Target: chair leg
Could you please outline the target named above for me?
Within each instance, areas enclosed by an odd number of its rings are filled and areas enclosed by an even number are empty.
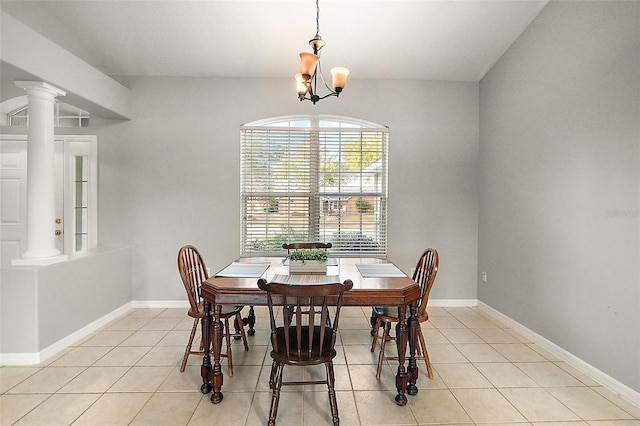
[[[325,363],[327,382],[328,393],[333,425],[338,426],[339,422],[338,408],[335,390],[335,378],[332,361],[328,361],[330,362]]]
[[[272,369],[272,374],[274,377],[274,382],[272,388],[272,398],[269,417],[268,426],[275,426],[275,422],[277,414],[278,407],[283,376],[284,364],[280,364],[274,363],[274,372]]]
[[[249,313],[247,317],[248,318],[243,319],[243,326],[248,324],[249,328],[248,332],[249,336],[251,336],[255,335],[255,331],[254,327],[255,323],[255,315],[254,306],[250,306],[249,309]]]
[[[433,379],[433,375],[432,368],[430,362],[426,345],[422,330],[420,326],[418,328],[418,335],[420,343],[418,346],[422,348],[423,355],[425,362],[429,379]]]
[[[227,316],[224,323],[225,329],[223,333],[225,337],[227,349],[227,355],[228,367],[229,377],[233,377],[233,364],[232,360],[231,339],[231,332],[229,326],[229,320]]]
[[[243,324],[241,314],[239,311],[236,315],[235,324],[239,325],[239,331],[237,328],[237,331],[241,336],[244,345],[245,351],[248,351],[249,349],[245,331],[243,326],[241,325]]]
[[[275,377],[277,366],[277,365],[275,361],[272,361],[272,365],[270,375],[269,384],[269,388],[272,389],[273,389],[275,381]]]
[[[375,350],[377,343],[379,330],[381,326],[381,320],[382,319],[378,318],[374,327],[373,332],[373,339],[371,348],[371,352],[375,352]]]
[[[234,319],[234,327],[235,331],[234,336],[234,340],[240,340],[241,338],[241,330],[244,331],[244,326],[241,314],[239,311]]]
[[[204,349],[204,338],[203,340],[201,336],[199,346],[199,350],[202,352]]]
[[[187,362],[189,356],[191,352],[191,349],[199,321],[199,319],[195,317],[193,326],[190,335],[180,368],[180,372],[184,372]],[[202,347],[202,342],[201,345]]]
[[[384,361],[384,355],[386,343],[390,332],[391,322],[385,322],[384,327],[382,339],[380,346],[380,351],[379,355],[376,375],[376,379],[380,379],[383,361]]]

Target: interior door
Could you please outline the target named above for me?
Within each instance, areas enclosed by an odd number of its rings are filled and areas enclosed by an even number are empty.
[[[26,226],[27,198],[27,135],[0,135],[0,257],[1,267],[10,267],[13,259],[19,259],[26,250],[27,232]],[[56,225],[56,239],[56,248],[64,254],[64,234],[63,230],[64,216],[64,139],[54,139],[55,185],[55,217],[60,223]]]
[[[0,147],[0,259],[2,268],[10,266],[13,259],[20,257],[26,248],[26,206],[27,202],[26,193],[27,171],[27,138],[14,137],[8,140],[1,140]]]

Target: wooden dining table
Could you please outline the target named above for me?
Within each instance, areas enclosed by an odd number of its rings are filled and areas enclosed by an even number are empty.
[[[387,260],[374,258],[331,258],[328,263],[326,276],[338,276],[341,282],[347,279],[353,280],[353,288],[344,294],[342,306],[398,306],[399,320],[396,326],[396,341],[398,352],[398,367],[396,377],[396,404],[402,406],[407,404],[407,394],[414,395],[419,392],[416,384],[418,377],[418,370],[415,357],[418,332],[417,309],[416,302],[420,296],[420,288],[413,280],[402,273]],[[200,390],[205,394],[212,392],[210,399],[212,403],[222,402],[223,375],[220,363],[223,331],[220,319],[221,305],[267,306],[266,293],[258,288],[257,283],[259,276],[269,281],[274,275],[289,275],[288,266],[282,257],[251,257],[237,260],[202,283],[202,294],[205,314],[202,320],[202,331],[204,352],[201,374],[203,383]],[[380,272],[374,273],[360,273],[366,269]],[[396,272],[385,274],[385,270],[395,269]],[[301,276],[301,283],[311,277]],[[409,354],[408,361],[405,356],[408,344]]]

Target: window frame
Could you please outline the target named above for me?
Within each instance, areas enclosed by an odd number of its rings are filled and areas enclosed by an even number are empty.
[[[240,126],[240,211],[241,215],[240,244],[240,257],[267,256],[280,256],[285,253],[277,238],[282,238],[284,242],[307,240],[333,242],[332,254],[344,257],[356,257],[361,256],[386,258],[388,245],[387,231],[388,201],[388,170],[389,142],[388,127],[351,117],[319,115],[296,115],[269,118]],[[284,141],[288,136],[291,140],[282,156],[296,157],[296,168],[305,163],[309,171],[308,176],[302,176],[307,169],[292,178],[285,168],[287,189],[291,182],[308,186],[307,191],[297,188],[290,192],[282,189],[274,191],[273,186],[284,180],[271,179],[272,170],[258,172],[257,185],[253,179],[251,165],[264,164],[270,169],[270,163],[263,159],[263,163],[258,163],[247,157],[256,157],[261,143],[273,144]],[[250,224],[256,210],[254,201],[260,198],[265,203],[271,200],[288,200],[285,210],[300,214],[300,206],[306,204],[306,235],[300,239],[288,224],[294,220],[288,212],[286,221],[265,219],[264,232],[264,247],[259,247],[260,240],[252,246],[248,233],[252,228]],[[322,169],[322,159],[326,160],[330,149],[337,149],[338,157],[338,181],[343,182],[347,175],[355,176],[351,181],[359,182],[359,190],[344,190],[340,184],[334,191],[327,191],[320,181],[328,172]],[[374,200],[370,211],[357,210],[358,222],[341,219],[344,209],[336,209],[338,231],[327,228],[325,205],[347,203],[348,198],[352,215],[354,206],[361,200]],[[355,147],[359,143],[360,166],[348,173],[344,173],[346,162],[342,160],[348,151],[347,145],[355,140]],[[380,157],[371,163],[368,171],[362,166],[364,146],[374,146],[370,152]],[[375,174],[375,190],[363,190],[363,181],[368,174]],[[280,234],[270,239],[269,228],[271,224],[280,225]],[[274,148],[270,145],[262,154],[269,155]],[[270,204],[258,210],[267,215]],[[272,213],[278,213],[280,206],[274,203]],[[296,229],[305,226],[303,222],[295,222]],[[254,133],[257,137],[257,146],[252,146]],[[309,155],[309,159],[300,159],[301,154]],[[258,185],[269,189],[257,190]],[[270,133],[279,134],[271,139]],[[265,140],[259,139],[263,132]]]
[[[98,178],[97,155],[97,136],[62,136],[64,143],[64,216],[64,250],[65,254],[79,253],[97,247],[98,243]],[[85,189],[86,193],[81,197],[77,193],[77,186],[78,180],[75,161],[77,157],[85,157],[86,164]],[[76,213],[78,209],[86,209],[86,214],[84,218],[86,222],[79,226]],[[86,242],[82,247],[78,247],[77,238],[81,233],[86,235]],[[87,205],[81,206],[77,205],[79,198]],[[85,232],[78,232],[79,227],[83,228]]]
[[[91,116],[90,112],[86,111],[71,104],[56,100],[54,104],[54,128],[82,128],[89,127]],[[29,120],[28,103],[27,95],[23,95],[9,99],[0,103],[0,115],[2,118],[2,125],[19,128],[28,127]]]

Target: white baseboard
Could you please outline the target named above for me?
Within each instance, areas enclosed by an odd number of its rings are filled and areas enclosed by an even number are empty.
[[[14,366],[31,365],[35,365],[40,363],[40,353],[0,353],[0,366]]]
[[[180,308],[189,309],[190,305],[188,300],[160,300],[156,301],[135,301],[131,302],[133,308]]]
[[[185,315],[190,303],[186,300],[161,300],[159,301],[131,301],[98,319],[95,321],[63,338],[39,352],[21,353],[0,353],[0,366],[36,365],[41,363],[82,339],[110,322],[122,316],[134,308],[185,308]]]
[[[476,307],[478,303],[477,299],[436,299],[430,298],[428,302],[429,307]]]
[[[84,327],[52,344],[39,352],[29,353],[0,353],[0,365],[4,366],[33,365],[41,363],[73,344],[77,342],[115,319],[125,314],[133,308],[131,301],[96,320]]]
[[[640,393],[634,390],[601,371],[557,345],[519,323],[488,305],[478,300],[478,307],[488,314],[508,325],[515,330],[551,353],[555,356],[578,370],[614,393],[618,395],[633,405],[640,407]]]

